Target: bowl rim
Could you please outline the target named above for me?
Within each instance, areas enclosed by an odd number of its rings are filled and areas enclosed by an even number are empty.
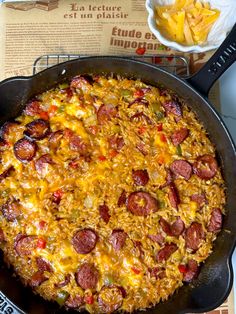
[[[159,31],[156,26],[155,21],[155,15],[153,5],[153,0],[146,0],[146,4],[145,5],[148,12],[148,25],[151,31],[162,44],[172,49],[177,50],[183,52],[195,52],[199,53],[208,51],[213,50],[218,48],[225,38],[223,39],[221,43],[219,43],[216,45],[210,45],[202,46],[198,45],[188,46],[182,45],[176,42],[166,39]]]

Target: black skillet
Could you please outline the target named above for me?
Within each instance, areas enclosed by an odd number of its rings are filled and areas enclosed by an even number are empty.
[[[160,69],[153,65],[120,57],[88,57],[63,63],[30,77],[16,77],[5,80],[0,83],[0,124],[19,115],[27,100],[35,95],[52,87],[56,84],[79,74],[96,73],[94,74],[109,73],[119,74],[124,77],[139,78],[146,83],[155,85],[160,82],[174,91],[187,102],[190,107],[195,111],[198,117],[203,123],[208,132],[210,139],[216,145],[218,161],[221,166],[227,188],[226,193],[227,199],[226,210],[227,214],[224,218],[223,227],[215,243],[213,252],[204,265],[197,280],[189,285],[185,285],[167,301],[147,310],[146,313],[172,314],[209,311],[219,306],[227,297],[231,290],[233,279],[232,263],[231,258],[235,246],[236,212],[236,151],[231,138],[223,122],[207,99],[208,91],[213,84],[236,59],[236,24],[233,29],[221,46],[214,55],[197,74],[185,80],[179,78]],[[12,271],[7,269],[0,260],[0,313],[28,313],[32,314],[63,313],[64,309],[59,309],[56,304],[44,301],[41,297],[35,296],[29,288],[23,287],[19,280],[12,276]]]

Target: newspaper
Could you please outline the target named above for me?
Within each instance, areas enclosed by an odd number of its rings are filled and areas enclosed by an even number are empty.
[[[50,54],[108,55],[156,55],[158,60],[158,55],[166,55],[168,62],[172,62],[172,55],[184,55],[189,61],[190,73],[196,73],[214,52],[195,54],[185,54],[172,51],[157,41],[154,35],[150,32],[147,22],[147,13],[145,7],[145,0],[70,0],[41,0],[39,1],[14,1],[0,4],[0,80],[10,77],[22,75],[27,76],[32,75],[32,65],[39,56]],[[226,302],[218,309],[210,313],[219,314],[234,314],[233,292]],[[216,108],[220,111],[219,85],[215,84],[210,97]]]

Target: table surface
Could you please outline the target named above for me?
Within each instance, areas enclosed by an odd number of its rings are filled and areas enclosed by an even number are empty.
[[[236,145],[236,90],[235,86],[236,78],[236,63],[234,63],[224,74],[220,79],[220,87],[221,109],[223,117],[223,119],[229,131],[230,132],[235,143]],[[233,256],[234,281],[234,296],[236,296],[236,250],[235,249]],[[234,308],[236,309],[236,297],[234,299]],[[236,310],[235,311],[236,314]]]

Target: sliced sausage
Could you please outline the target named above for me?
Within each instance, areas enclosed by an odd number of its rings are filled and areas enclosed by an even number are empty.
[[[97,117],[99,124],[104,124],[111,120],[111,119],[116,117],[117,115],[117,109],[113,105],[109,104],[104,105],[104,104],[100,106],[97,112]]]
[[[121,307],[123,302],[123,296],[120,288],[116,286],[104,286],[100,291],[98,297],[98,303],[102,313],[112,313]]]
[[[161,226],[163,231],[168,235],[173,236],[178,236],[182,234],[185,228],[185,224],[184,223],[180,217],[179,217],[171,224],[169,224],[164,218],[160,218],[159,222]]]
[[[187,266],[187,270],[184,274],[183,277],[183,281],[186,282],[190,282],[194,279],[196,279],[199,273],[200,267],[199,267],[197,262],[195,260],[191,259],[190,261],[189,259]]]
[[[154,277],[156,279],[161,279],[165,277],[166,277],[166,273],[164,269],[163,268],[155,267],[151,267],[153,268],[148,268],[148,272],[150,277]]]
[[[25,125],[26,129],[24,132],[24,134],[32,139],[36,140],[40,140],[45,138],[50,132],[50,127],[49,122],[42,119],[37,119]]]
[[[209,232],[214,232],[216,233],[220,231],[222,227],[222,213],[220,209],[218,208],[213,208],[211,215],[210,221],[207,228]]]
[[[75,279],[77,283],[81,288],[85,290],[88,289],[95,289],[99,278],[99,273],[97,269],[93,264],[89,263],[85,263],[80,266],[75,275]]]
[[[118,206],[120,207],[126,204],[127,198],[126,192],[123,190],[118,200]]]
[[[60,130],[50,133],[49,140],[48,138],[49,142],[49,145],[52,150],[56,150],[60,145],[61,140],[63,137],[63,131],[61,130]]]
[[[108,140],[110,147],[118,151],[120,151],[123,147],[125,143],[123,137],[116,134],[113,135],[108,138]]]
[[[162,104],[162,105],[164,108],[167,114],[169,114],[170,113],[176,115],[174,116],[182,117],[182,110],[181,106],[179,102],[174,100],[170,100],[172,101],[167,101]]]
[[[216,173],[218,168],[216,160],[213,156],[206,154],[205,155],[198,157],[196,161],[193,165],[193,172],[200,178],[204,180],[208,180],[214,177]]]
[[[174,160],[170,166],[170,169],[174,174],[178,176],[182,176],[185,180],[189,180],[192,174],[192,167],[190,163],[185,160]]]
[[[117,229],[113,230],[109,240],[110,240],[111,243],[115,251],[119,251],[120,250],[124,247],[127,236],[127,234],[123,231],[125,230],[120,229]]]
[[[8,121],[6,122],[2,125],[2,126],[0,130],[0,137],[7,142],[10,134],[13,133],[14,133],[15,129],[19,124],[19,122],[15,121]]]
[[[59,205],[61,200],[62,200],[63,195],[64,193],[62,189],[57,189],[59,190],[54,191],[52,195],[52,200],[55,204]]]
[[[3,231],[1,227],[0,228],[0,244],[5,241],[5,236]]]
[[[180,128],[180,129],[174,132],[171,136],[171,140],[175,147],[176,146],[177,146],[183,142],[189,135],[189,129],[187,128]]]
[[[170,205],[175,208],[177,209],[180,202],[178,191],[173,183],[172,182],[169,186],[168,197],[169,197]]]
[[[61,89],[60,92],[61,93],[66,95],[66,100],[68,103],[71,99],[73,95],[73,91],[72,88],[68,87],[67,88]]]
[[[138,249],[138,252],[141,259],[145,258],[144,257],[144,253],[143,249],[142,244],[140,241],[134,240],[133,241],[134,247]]]
[[[73,134],[75,135],[71,136],[69,144],[71,150],[78,152],[80,155],[84,155],[88,154],[88,145],[82,140],[80,136]]]
[[[22,234],[18,234],[14,242],[14,247],[16,251],[19,256],[26,256],[31,255],[33,250],[36,249],[37,245],[37,236],[30,236]]]
[[[73,309],[77,309],[81,307],[84,303],[84,297],[78,294],[74,297],[70,296],[65,303],[65,306],[68,308]]]
[[[48,276],[47,278],[42,271],[38,271],[34,273],[31,277],[29,283],[31,287],[37,287],[41,285],[41,284],[47,280],[48,280]]]
[[[92,81],[92,77],[88,78],[90,76],[86,75],[87,76],[83,75],[85,76],[77,76],[73,78],[70,84],[70,87],[73,88],[79,88],[83,90],[83,91],[87,91],[89,87],[90,89],[91,87],[90,81],[91,83]]]
[[[143,112],[139,112],[135,114],[130,117],[130,121],[133,122],[133,121],[136,122],[140,122],[145,121],[149,124],[152,124],[153,123],[151,119],[145,114]]]
[[[144,170],[132,170],[132,177],[134,181],[135,185],[140,186],[144,186],[148,183],[149,179],[149,176],[147,171],[146,169]]]
[[[147,192],[143,192],[139,191],[141,192],[135,192],[131,193],[128,197],[127,204],[127,209],[133,214],[139,216],[146,216],[158,210],[158,203],[156,199]]]
[[[0,211],[1,210],[3,215],[6,219],[6,220],[11,222],[18,218],[21,214],[21,208],[19,203],[20,202],[14,199],[8,199],[8,201],[0,207]]]
[[[44,259],[40,257],[36,257],[36,263],[39,271],[45,272],[43,271],[52,272],[52,268],[49,262],[50,261],[47,261]]]
[[[175,243],[171,243],[169,244],[165,244],[165,245],[157,254],[156,258],[158,262],[162,262],[167,260],[178,248],[176,244]]]
[[[161,217],[159,221],[159,223],[163,231],[168,235],[172,236],[171,227],[169,223],[163,218]]]
[[[100,216],[106,224],[107,223],[108,223],[110,219],[111,215],[109,213],[109,209],[107,205],[103,204],[104,205],[100,205],[99,208],[99,212]]]
[[[207,200],[206,197],[204,193],[200,194],[195,194],[191,195],[190,200],[196,202],[201,208],[206,202],[207,204]]]
[[[54,163],[50,155],[49,154],[45,154],[43,155],[35,161],[35,167],[37,172],[42,175],[46,175],[48,167],[48,164],[54,164]]]
[[[203,228],[201,224],[196,222],[193,222],[186,230],[185,237],[186,247],[195,251],[198,249],[201,242],[205,237],[205,234]]]
[[[8,145],[7,141],[0,137],[0,151],[2,151],[5,147],[9,146]]]
[[[95,231],[91,229],[84,229],[77,231],[74,235],[72,239],[72,244],[77,253],[82,254],[87,254],[91,252],[95,247],[98,239],[97,235]]]
[[[0,174],[0,182],[7,177],[10,176],[11,172],[15,169],[13,168],[15,167],[11,166],[9,168],[4,171]]]
[[[148,238],[154,242],[155,242],[161,245],[163,244],[165,239],[164,238],[162,234],[160,233],[154,235],[152,234],[148,234]]]
[[[67,274],[64,279],[64,280],[58,283],[56,283],[53,285],[57,288],[61,288],[69,284],[71,277],[71,275],[69,274]]]
[[[180,217],[178,217],[177,220],[172,223],[171,228],[171,232],[173,236],[178,236],[182,234],[185,228],[185,224],[184,223]]]
[[[26,162],[31,160],[33,159],[35,155],[37,150],[37,146],[36,143],[29,140],[25,138],[23,138],[19,140],[14,144],[14,153],[16,158],[22,162]]]
[[[30,116],[34,116],[40,114],[42,111],[41,106],[41,102],[40,102],[36,100],[32,100],[28,103],[27,103],[25,108],[23,112],[25,113],[23,114]]]

